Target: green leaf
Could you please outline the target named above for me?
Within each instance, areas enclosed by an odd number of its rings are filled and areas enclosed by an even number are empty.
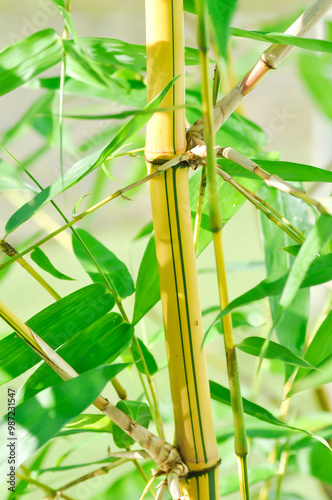
[[[332,324],[332,311],[330,311],[323,322],[318,329],[314,337],[310,343],[304,355],[304,359],[309,362],[312,366],[318,367],[326,360],[332,356],[332,344],[331,340]],[[300,379],[309,373],[305,370],[299,370],[296,375],[294,382],[298,381]]]
[[[42,269],[50,274],[56,278],[64,280],[72,280],[74,279],[70,277],[57,270],[46,255],[39,247],[35,246],[32,252],[31,253],[31,259]]]
[[[242,29],[235,28],[231,28],[230,34],[234,36],[248,38],[270,43],[272,43],[295,46],[303,49],[321,52],[327,52],[332,53],[332,42],[324,40],[297,37],[283,33],[266,33],[258,31],[250,31]]]
[[[65,7],[65,3],[64,0],[50,0],[58,6]]]
[[[122,67],[129,68],[138,72],[146,71],[146,47],[143,45],[131,44],[117,39],[94,37],[85,37],[81,39],[90,57],[97,61],[99,63],[110,65],[115,68]],[[185,47],[185,65],[199,65],[199,50],[190,47]]]
[[[59,434],[60,435],[66,435],[70,433],[70,431],[91,432],[107,432],[111,434],[113,427],[112,421],[107,417],[103,415],[89,414],[85,413],[74,418],[68,423],[65,426]]]
[[[292,245],[285,247],[280,247],[280,250],[282,250],[291,255],[295,257],[296,257],[301,247],[301,245],[299,244],[297,245]]]
[[[332,96],[330,91],[331,87],[331,77],[330,72],[331,64],[330,60],[322,57],[318,57],[312,54],[300,54],[299,57],[298,62],[300,74],[308,89],[318,105],[320,109],[328,118],[332,120]]]
[[[174,78],[165,88],[164,90],[157,95],[155,99],[148,104],[144,109],[150,113],[136,115],[124,125],[107,146],[78,161],[57,180],[39,193],[31,200],[14,213],[6,224],[6,228],[7,234],[11,232],[34,215],[52,199],[78,182],[100,165],[109,157],[117,151],[130,137],[138,132],[144,126],[155,111],[168,91],[176,81]]]
[[[310,474],[320,480],[327,484],[332,485],[332,477],[331,473],[332,467],[332,455],[330,451],[324,449],[318,445],[314,445],[310,451],[309,460]]]
[[[286,181],[311,182],[332,182],[332,173],[331,171],[304,164],[282,161],[274,161],[270,160],[254,159],[253,161],[255,162],[262,168],[273,175],[277,175]],[[217,161],[221,168],[234,177],[239,177],[257,179],[257,176],[253,173],[236,164],[230,160],[222,159]]]
[[[236,8],[237,4],[237,0],[230,0],[226,1],[222,0],[208,0],[208,5],[209,15],[211,19],[214,30],[214,35],[217,43],[218,49],[219,54],[226,60],[228,59],[227,54],[227,45],[229,33],[229,26]]]
[[[124,298],[130,295],[134,292],[134,284],[131,276],[125,264],[121,261],[109,250],[95,238],[83,229],[77,229],[77,232],[84,243],[96,260],[104,273],[112,288],[117,297]],[[103,278],[100,275],[93,262],[89,257],[87,253],[74,235],[72,240],[74,252],[85,271],[89,274],[90,278],[96,283],[103,282]]]
[[[58,63],[61,59],[62,55],[62,46],[61,39],[57,33],[52,29],[45,29],[29,36],[9,46],[0,52],[0,68],[2,76],[0,84],[0,96],[7,93],[22,85],[37,75]]]
[[[262,281],[255,287],[235,299],[218,315],[217,319],[220,319],[236,308],[267,297],[280,294],[282,291],[289,275],[289,272],[282,274],[275,274]],[[307,274],[300,286],[300,288],[306,288],[330,281],[332,278],[332,253],[315,259],[310,266]]]
[[[158,371],[158,367],[154,357],[145,345],[141,339],[137,338],[137,340],[143,355],[143,357],[147,366],[149,374],[152,376]],[[141,357],[136,348],[135,343],[132,343],[132,349],[134,360],[136,361],[136,365],[138,369],[141,373],[145,374],[145,371],[143,363],[141,360]]]
[[[122,318],[119,314],[112,312],[100,318],[89,326],[72,337],[66,342],[58,348],[57,353],[71,365],[78,373],[82,373],[106,363],[112,363],[130,343],[134,332],[133,328],[128,322],[124,322]],[[46,363],[42,363],[42,365],[30,376],[21,389],[21,394],[24,400],[26,400],[47,387],[57,384],[59,377]]]
[[[323,214],[317,221],[314,227],[305,241],[302,245],[291,269],[281,296],[279,306],[285,310],[293,300],[297,293],[305,277],[312,262],[319,251],[332,237],[332,216]]]
[[[151,419],[151,415],[149,407],[146,403],[135,401],[119,401],[115,406],[132,418],[133,421],[142,425],[143,427],[148,428],[149,423]],[[130,437],[121,429],[115,424],[113,424],[113,435],[114,443],[120,448],[125,448],[135,443],[135,441]]]
[[[249,468],[249,482],[250,486],[258,483],[264,481],[266,481],[277,475],[278,471],[277,466],[273,465],[263,465],[265,466],[255,467]],[[221,475],[220,482],[220,492],[222,496],[230,494],[234,492],[239,491],[239,478],[238,474],[234,473],[226,476]]]
[[[332,355],[324,361],[324,362],[320,364],[316,371],[311,371],[308,375],[304,376],[299,380],[294,382],[291,389],[287,395],[289,397],[296,393],[306,390],[314,388],[332,382]]]
[[[5,132],[2,138],[2,142],[6,143],[20,136],[29,126],[33,126],[38,132],[40,131],[38,127],[40,124],[41,117],[37,115],[44,114],[48,111],[51,111],[51,105],[54,99],[55,93],[51,91],[52,92],[47,92],[34,102],[28,109],[12,127]],[[47,118],[52,121],[52,116]]]
[[[82,288],[47,307],[27,321],[27,325],[55,350],[66,341],[103,316],[114,307],[115,301],[113,296],[106,290],[104,285],[98,284],[95,284]],[[0,384],[3,384],[20,375],[41,361],[40,357],[35,353],[21,339],[17,337],[16,333],[12,333],[0,341],[0,357],[1,361],[0,372]]]
[[[154,237],[150,237],[139,268],[136,286],[135,301],[132,324],[136,325],[140,320],[160,299],[159,278],[157,264],[156,250]]]
[[[284,346],[297,355],[302,355],[304,346],[309,313],[310,299],[310,293],[308,289],[299,290],[295,298],[278,322],[280,294],[269,297],[269,301],[272,317],[279,342]],[[295,259],[286,253],[281,251],[280,248],[293,243],[293,240],[268,219],[261,214],[260,218],[264,245],[266,272],[268,277],[275,273],[288,272],[291,265]],[[304,232],[308,233],[311,227],[309,223],[308,212],[303,201],[290,196],[275,189],[270,189],[263,183],[259,190],[259,195],[297,227]],[[285,366],[286,381],[293,371],[292,367]]]
[[[300,357],[295,354],[290,350],[283,346],[272,341],[270,341],[266,351],[264,357],[268,359],[278,359],[283,362],[299,367],[310,369],[313,369],[312,365]],[[256,356],[260,356],[261,352],[265,339],[258,337],[248,337],[239,344],[238,343],[236,347],[245,352],[252,355]]]
[[[103,465],[109,465],[114,462],[120,459],[116,458],[108,457],[106,458],[101,460],[97,460],[90,462],[76,464],[66,465],[68,466],[49,467],[36,469],[40,475],[41,474],[47,472],[61,472],[76,469],[83,467],[94,465],[102,464]]]
[[[110,378],[114,377],[122,370],[125,365],[113,365],[111,366],[103,366],[72,379],[61,383],[51,388],[46,389],[34,397],[17,406],[15,412],[15,422],[16,451],[19,442],[19,453],[17,453],[15,467],[19,466],[44,444],[55,435],[64,425],[90,405],[98,396]],[[0,455],[0,481],[5,480],[8,467],[8,441],[2,443]],[[7,415],[0,420],[1,439],[5,441],[8,429]]]
[[[0,160],[0,192],[14,190],[27,191],[35,192],[34,188],[23,180],[22,175],[22,171]]]
[[[329,445],[324,438],[305,429],[300,428],[288,425],[283,422],[272,415],[269,411],[262,407],[256,404],[251,402],[245,398],[242,398],[243,406],[243,411],[247,414],[267,423],[274,425],[285,427],[289,429],[298,431],[303,432],[307,434],[329,448],[331,450]],[[231,406],[230,390],[226,388],[217,383],[210,380],[209,382],[210,388],[211,398],[216,401],[225,405]]]

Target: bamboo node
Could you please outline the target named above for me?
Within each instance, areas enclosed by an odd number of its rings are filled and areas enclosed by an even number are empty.
[[[0,240],[0,247],[3,252],[8,256],[10,257],[14,257],[18,253],[9,243],[4,240]]]

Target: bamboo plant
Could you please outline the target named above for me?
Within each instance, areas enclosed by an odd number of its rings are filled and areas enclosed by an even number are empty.
[[[27,305],[34,280],[52,303],[24,323],[17,309],[8,307],[5,293],[0,304],[0,316],[13,331],[0,340],[0,382],[7,385],[8,413],[0,423],[0,435],[4,442],[0,456],[4,485],[0,495],[8,500],[19,497],[76,500],[81,499],[170,497],[174,500],[213,500],[233,493],[242,500],[295,499],[308,500],[302,490],[298,496],[287,490],[288,473],[302,474],[301,450],[310,454],[305,471],[321,482],[321,491],[315,491],[315,500],[331,498],[329,464],[332,468],[330,404],[323,385],[331,380],[331,294],[327,296],[314,327],[308,328],[309,287],[331,280],[331,204],[302,188],[301,181],[332,182],[331,172],[307,165],[281,162],[261,149],[259,127],[234,112],[245,97],[271,69],[276,69],[294,46],[326,54],[309,60],[317,66],[317,74],[304,77],[315,98],[323,101],[326,114],[331,117],[327,97],[316,90],[326,85],[326,69],[332,50],[332,41],[301,38],[330,10],[332,0],[316,0],[284,33],[237,30],[229,25],[237,2],[164,0],[146,0],[146,48],[113,39],[79,38],[71,12],[72,1],[54,1],[54,12],[64,18],[62,35],[48,28],[21,39],[0,52],[4,77],[0,82],[1,96],[26,84],[30,91],[44,91],[16,124],[1,135],[0,189],[13,204],[12,187],[30,191],[32,197],[8,219],[0,245],[4,258],[0,266],[0,279],[19,264],[30,280]],[[129,191],[147,190],[149,184],[152,224],[144,227],[138,237],[150,236],[138,269],[136,285],[125,263],[80,225],[102,211],[112,213],[116,198],[124,205]],[[223,249],[223,227],[246,199],[260,212],[267,278],[230,302]],[[273,43],[228,93],[223,87],[232,63],[228,33]],[[66,234],[71,231],[73,254],[93,283],[85,287],[73,285],[74,291],[58,284],[72,279],[49,260],[47,242]],[[97,137],[80,147],[80,159],[66,170],[66,153],[72,150],[65,125],[74,120],[126,120],[123,126],[100,127]],[[213,240],[219,305],[202,312],[196,256]],[[152,328],[148,318],[161,297],[163,334],[168,369],[172,417],[165,415],[160,386],[162,375],[150,347],[161,335]],[[262,373],[268,373],[266,358],[284,363],[283,400],[276,416],[255,401],[264,387]],[[206,345],[213,331],[223,335],[228,388],[209,378]],[[55,197],[79,183],[96,169],[91,203],[82,211],[84,191],[69,219]],[[55,144],[59,151],[59,178],[45,189],[30,169]],[[236,309],[268,298],[271,318],[259,337],[250,335],[248,318]],[[68,109],[72,95],[89,100],[91,96],[125,105],[126,111],[99,114],[96,103],[93,115]],[[109,170],[126,157],[145,170],[141,176],[128,174],[129,181],[100,200],[104,185],[115,181]],[[46,143],[23,161],[13,145],[27,125],[37,131]],[[310,388],[318,399],[319,418],[309,414],[307,423],[297,419],[293,395]],[[245,371],[237,360],[240,351],[257,357],[256,373],[252,378],[251,402],[243,398]],[[198,50],[184,47],[183,8],[196,16]],[[32,217],[43,228],[24,242],[11,234]],[[52,455],[54,443],[67,443],[73,433],[79,438],[62,458]],[[199,85],[186,86],[185,73],[187,64],[197,65]],[[46,236],[42,209],[49,203],[63,221],[61,225],[48,213]],[[89,451],[89,463],[79,463],[71,457],[80,446]],[[60,62],[59,78],[36,78]],[[96,460],[85,431],[100,439]],[[246,139],[258,154],[254,160],[241,145]],[[261,457],[261,466],[255,470],[248,449]],[[220,374],[222,342],[215,343]],[[224,126],[234,136],[232,144],[225,142]],[[205,329],[204,315],[217,314]],[[232,330],[244,328],[241,343]],[[236,479],[226,471],[237,464]],[[17,394],[16,389],[20,374],[25,378]],[[232,409],[232,423],[229,427],[227,405]],[[258,439],[268,438],[263,451]],[[107,136],[107,144],[96,150],[96,142],[101,145]],[[315,224],[309,219],[308,208],[315,217]],[[137,379],[137,384],[128,383],[128,376]],[[139,132],[147,124],[145,139]],[[236,454],[229,453],[229,439]],[[70,464],[61,465],[69,456]],[[94,151],[84,157],[87,148]],[[16,292],[20,286],[12,280]],[[80,472],[87,465],[90,472]]]

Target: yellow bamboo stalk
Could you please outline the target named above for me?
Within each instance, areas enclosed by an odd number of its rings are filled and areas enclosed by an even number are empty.
[[[171,390],[174,410],[176,442],[182,457],[191,471],[188,478],[181,482],[182,495],[188,495],[189,500],[219,498],[218,470],[219,458],[213,424],[205,355],[202,345],[203,334],[189,200],[188,166],[178,165],[169,169],[161,175],[150,180],[150,190],[159,274]],[[148,124],[145,154],[151,174],[155,171],[158,162],[176,157],[186,150],[184,113],[182,107],[184,103],[184,56],[182,0],[146,0],[148,97],[150,101],[175,76],[181,75],[163,103],[162,107],[173,106],[173,110],[155,114]]]

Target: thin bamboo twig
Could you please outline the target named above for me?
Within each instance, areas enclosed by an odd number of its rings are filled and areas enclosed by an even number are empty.
[[[312,205],[323,213],[332,214],[331,210],[327,207],[326,207],[306,193],[301,189],[296,187],[280,178],[279,176],[270,174],[259,166],[257,163],[229,147],[225,148],[221,148],[218,152],[217,155],[234,162],[263,179],[269,187],[273,187],[293,196],[301,199],[307,203]]]
[[[34,246],[40,246],[59,234],[66,229],[72,226],[94,211],[116,198],[120,197],[125,193],[147,182],[157,176],[161,175],[161,172],[158,170],[153,173],[129,185],[124,188],[118,190],[111,195],[89,208],[80,214],[77,215],[65,224],[56,230],[46,236],[23,251],[13,257],[11,260],[4,263],[0,266],[0,270],[3,269],[14,262],[19,258],[22,257],[33,250]]]
[[[208,20],[207,3],[197,1],[196,6],[198,17],[198,43],[200,51],[200,56],[202,79],[202,90],[204,133],[204,141],[206,145],[207,163],[208,193],[210,213],[210,227],[213,235],[221,310],[228,306],[228,297],[222,241],[222,219],[220,210],[217,181],[217,171],[215,157],[213,111],[212,97],[210,92],[208,46],[209,35],[208,30]],[[238,461],[240,492],[241,500],[250,500],[250,495],[247,462],[248,449],[241,392],[236,354],[232,331],[232,323],[230,313],[223,318],[224,340],[226,355],[228,376],[231,398],[234,426],[235,451]]]
[[[273,44],[260,56],[259,60],[256,64],[231,90],[218,102],[214,108],[214,123],[215,131],[217,131],[227,119],[234,110],[239,106],[243,99],[271,69],[276,69],[282,61],[294,47],[289,45]],[[332,5],[332,0],[316,0],[285,32],[285,34],[301,37],[319,21],[328,11]],[[202,144],[203,139],[204,119],[200,118],[187,132],[188,150],[198,144]]]
[[[236,181],[219,167],[217,172],[224,180],[230,184],[242,194],[251,203],[259,210],[269,219],[293,239],[297,243],[302,244],[304,241],[304,235],[292,224],[282,215],[278,212],[270,205],[255,194],[240,184]]]
[[[70,482],[65,484],[64,486],[57,488],[58,489],[56,490],[61,492],[85,481],[100,475],[106,474],[111,470],[121,465],[130,461],[130,459],[121,459],[117,461],[112,463],[113,464],[106,465],[102,467],[84,475]]]
[[[56,300],[60,300],[62,298],[45,279],[28,263],[23,257],[17,259],[17,261],[36,281],[41,284],[42,287]],[[17,255],[18,253],[14,248],[5,241],[0,239],[0,248],[7,256],[11,257]]]
[[[181,458],[176,448],[168,443],[163,439],[156,436],[113,405],[102,396],[98,396],[93,404],[125,432],[144,448],[144,449],[156,463],[161,471],[167,474],[172,471],[177,473],[178,477],[185,476],[188,472],[188,468]],[[78,373],[35,333],[0,301],[0,316],[16,331],[20,338],[40,356],[63,380],[68,380],[78,376]]]
[[[75,500],[74,498],[65,494],[61,492],[60,495],[57,495],[58,491],[53,489],[49,487],[43,483],[23,474],[19,473],[21,472],[16,472],[15,475],[20,479],[34,485],[38,487],[47,493],[51,493],[51,497],[48,498],[53,498],[57,497],[58,498],[60,496],[66,500]]]

